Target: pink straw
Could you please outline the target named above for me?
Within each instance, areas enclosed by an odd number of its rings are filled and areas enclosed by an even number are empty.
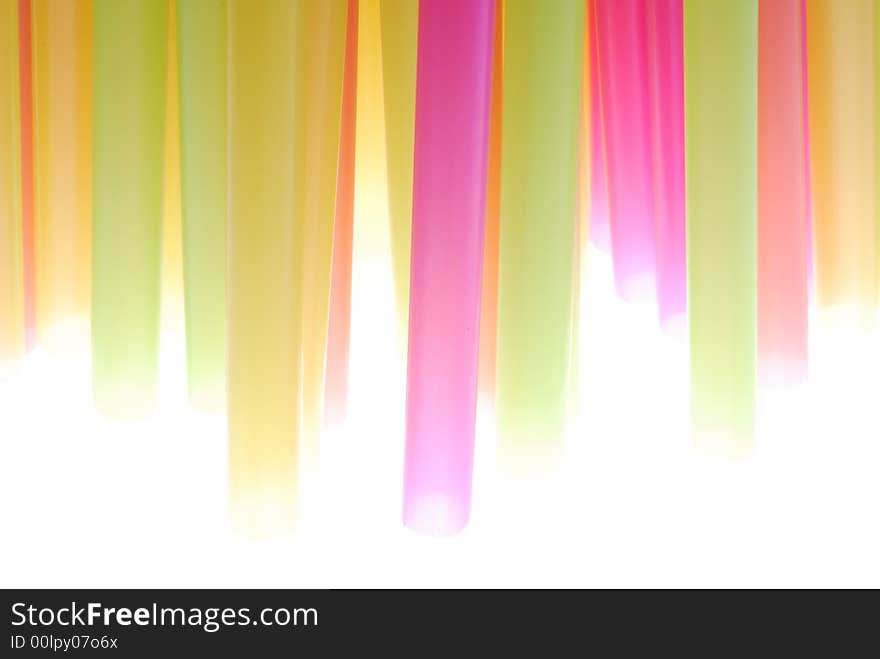
[[[687,304],[686,268],[684,151],[683,24],[683,0],[650,0],[648,7],[648,30],[651,119],[654,152],[654,181],[657,293],[660,322],[664,328],[683,327]]]
[[[655,289],[655,255],[652,148],[651,143],[651,118],[648,87],[647,0],[596,0],[597,31],[601,103],[606,149],[611,242],[616,284],[619,294],[626,299],[653,297]]]
[[[764,383],[789,384],[806,380],[808,365],[808,238],[806,220],[806,203],[803,94],[803,6],[801,0],[777,0],[759,6],[758,141],[758,317],[757,336],[759,376]]]
[[[417,67],[410,305],[403,521],[407,527],[442,536],[454,533],[466,526],[470,512],[477,389],[479,326],[490,99],[490,82],[495,0],[421,0],[419,10],[418,59]]]

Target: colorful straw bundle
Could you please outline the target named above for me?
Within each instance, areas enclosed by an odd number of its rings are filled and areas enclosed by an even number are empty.
[[[324,423],[342,424],[348,409],[353,290],[359,258],[383,262],[396,309],[385,330],[396,335],[407,365],[403,516],[404,525],[433,535],[458,532],[470,518],[478,412],[495,421],[498,466],[513,479],[548,475],[564,457],[572,403],[579,404],[580,335],[593,321],[586,280],[608,257],[622,299],[656,306],[660,327],[688,332],[691,408],[697,446],[732,456],[748,456],[754,442],[756,383],[802,384],[810,373],[810,277],[813,272],[817,307],[859,327],[874,322],[880,273],[880,188],[878,184],[880,64],[880,10],[866,0],[0,0],[0,371],[8,378],[32,347],[90,352],[95,406],[110,419],[136,420],[151,415],[157,399],[160,335],[185,320],[187,376],[190,404],[228,419],[230,509],[237,530],[258,536],[292,529],[298,516],[301,480],[318,473]]]

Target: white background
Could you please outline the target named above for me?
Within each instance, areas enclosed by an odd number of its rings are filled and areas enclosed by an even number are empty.
[[[810,384],[796,388],[759,391],[757,448],[753,457],[737,463],[699,455],[693,450],[689,432],[686,338],[663,334],[650,307],[622,303],[614,294],[608,256],[590,251],[583,300],[580,406],[567,441],[564,471],[554,481],[523,487],[496,478],[491,412],[482,406],[478,430],[473,519],[466,531],[447,540],[420,536],[401,527],[403,372],[396,341],[387,258],[355,261],[351,399],[349,421],[325,434],[321,477],[304,494],[302,524],[293,536],[260,541],[233,536],[226,520],[226,452],[224,419],[192,413],[186,404],[182,337],[163,333],[161,397],[156,417],[134,425],[103,421],[92,410],[87,356],[32,352],[17,375],[0,383],[0,585],[7,587],[177,587],[654,586],[880,586],[880,336],[814,325]]]

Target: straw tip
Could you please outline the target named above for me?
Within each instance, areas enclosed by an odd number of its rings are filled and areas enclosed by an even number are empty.
[[[422,534],[438,537],[450,537],[459,533],[468,525],[470,513],[469,505],[457,497],[440,493],[418,495],[408,499],[404,506],[403,523],[405,527]]]

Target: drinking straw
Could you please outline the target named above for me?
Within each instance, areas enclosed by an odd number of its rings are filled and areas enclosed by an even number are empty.
[[[590,151],[591,155],[590,182],[590,227],[589,236],[594,245],[602,251],[610,252],[611,248],[608,202],[606,153],[606,149],[602,116],[601,93],[600,86],[596,10],[596,0],[587,0],[586,10],[589,22],[589,37],[585,39],[585,50],[589,52],[590,70],[590,112],[591,138]]]
[[[340,423],[346,415],[348,391],[351,312],[355,152],[357,104],[357,67],[359,0],[349,0],[347,20],[340,137],[333,244],[329,324],[325,392],[325,422],[329,425]]]
[[[874,134],[875,153],[875,183],[874,187],[875,195],[875,269],[880,280],[880,182],[876,177],[880,177],[880,116],[876,111],[880,106],[880,46],[875,42],[874,52],[875,116]],[[880,33],[880,0],[875,0],[874,7],[874,35],[875,41]],[[880,290],[880,281],[875,281],[875,299]]]
[[[389,256],[389,232],[387,172],[383,86],[380,2],[376,0],[360,0],[359,7],[358,26],[356,145],[354,196],[355,200],[353,241],[354,269],[357,276],[357,263],[373,265],[393,263]],[[405,318],[399,319],[399,328],[403,323]],[[402,345],[405,334],[398,340]]]
[[[21,158],[20,174],[22,191],[21,204],[25,339],[27,351],[36,346],[37,337],[36,314],[36,286],[34,204],[34,171],[32,51],[33,45],[31,0],[18,0],[18,21],[20,113],[21,136],[20,140]]]
[[[181,158],[180,105],[178,71],[177,0],[168,0],[168,21],[165,123],[164,204],[162,243],[162,286],[161,291],[162,323],[163,328],[177,332],[184,332],[184,282],[182,210],[181,197]]]
[[[807,238],[808,297],[812,299],[814,292],[813,228],[812,217],[811,178],[809,124],[808,53],[807,39],[806,0],[801,0],[801,32],[802,54],[802,83],[803,99],[802,103],[804,134],[803,140],[805,179],[805,198]]]
[[[595,45],[591,35],[593,28],[589,3],[584,13],[584,39],[581,90],[581,122],[579,128],[579,143],[578,170],[577,225],[579,236],[579,247],[576,253],[585,255],[591,226],[591,187],[593,159],[593,138],[592,107],[593,99],[592,88],[591,53]]]
[[[802,0],[779,0],[759,4],[758,139],[758,374],[763,382],[781,383],[802,381],[807,375],[808,301],[807,266],[807,245],[803,93]]]
[[[94,400],[100,412],[111,417],[136,418],[151,412],[155,403],[158,348],[160,268],[163,198],[164,129],[167,17],[167,3],[148,0],[94,0],[94,120],[92,334]]]
[[[301,349],[301,290],[296,259],[301,249],[303,173],[305,165],[297,156],[302,154],[302,82],[299,73],[305,30],[302,2],[254,2],[250,0],[229,0],[228,28],[229,152],[228,299],[228,412],[230,511],[234,529],[253,536],[291,530],[296,521]]]
[[[399,326],[399,335],[402,339],[407,336],[406,322],[408,318],[412,208],[417,42],[419,0],[382,0],[380,4],[382,64],[387,153],[388,191],[392,261]]]
[[[650,104],[648,78],[647,21],[647,0],[596,0],[597,33],[602,114],[606,148],[608,197],[611,242],[616,288],[625,300],[655,295],[655,232]]]
[[[686,267],[684,156],[684,104],[683,73],[682,0],[649,0],[647,8],[647,24],[650,110],[653,163],[656,258],[656,277],[658,308],[661,325],[667,328],[684,327],[687,300]]]
[[[306,41],[305,46],[305,123],[304,160],[309,165],[305,168],[304,229],[302,252],[303,326],[302,440],[307,467],[316,466],[323,415],[325,374],[328,334],[332,255],[339,147],[347,10],[346,0],[310,0],[304,4]]]
[[[179,58],[180,147],[183,236],[185,313],[189,399],[196,408],[218,411],[225,406],[226,341],[227,133],[227,0],[189,0],[177,4],[178,54]]]
[[[584,17],[584,3],[577,0],[520,0],[505,4],[504,47],[504,110],[502,136],[501,225],[499,263],[497,402],[500,465],[507,471],[533,474],[553,466],[561,448],[569,386],[573,248],[577,195],[578,135],[580,120]]]
[[[581,295],[582,281],[584,277],[590,225],[591,199],[591,148],[592,144],[591,101],[591,73],[590,69],[591,55],[591,14],[588,3],[584,14],[584,37],[582,79],[582,92],[579,131],[577,202],[577,212],[575,224],[575,237],[573,251],[573,265],[572,320],[570,358],[570,404],[575,417],[578,413],[580,381],[580,345]]]
[[[25,343],[21,208],[20,111],[19,77],[18,4],[13,0],[0,0],[0,369],[14,367],[24,354]]]
[[[758,27],[757,0],[686,0],[684,6],[686,195],[692,417],[698,444],[735,457],[751,450],[754,421],[755,386],[757,242],[757,117]]]
[[[34,39],[33,60],[35,196],[35,261],[37,298],[36,313],[41,342],[55,348],[87,346],[91,288],[91,231],[92,29],[92,3],[75,0],[35,0],[33,4]]]
[[[873,308],[876,285],[876,253],[873,187],[875,183],[874,142],[874,9],[872,0],[854,0],[850,2],[833,2],[829,0],[807,0],[808,51],[809,119],[813,228],[817,303],[822,307],[847,307],[857,312],[866,313]]]
[[[487,183],[483,257],[478,380],[480,395],[490,401],[494,401],[496,369],[498,284],[498,256],[500,219],[501,139],[503,96],[503,0],[497,0],[495,9],[490,112]]]
[[[414,168],[410,322],[408,344],[407,401],[403,524],[426,533],[445,535],[456,533],[466,525],[470,514],[476,404],[483,245],[495,0],[421,0],[419,10]]]

